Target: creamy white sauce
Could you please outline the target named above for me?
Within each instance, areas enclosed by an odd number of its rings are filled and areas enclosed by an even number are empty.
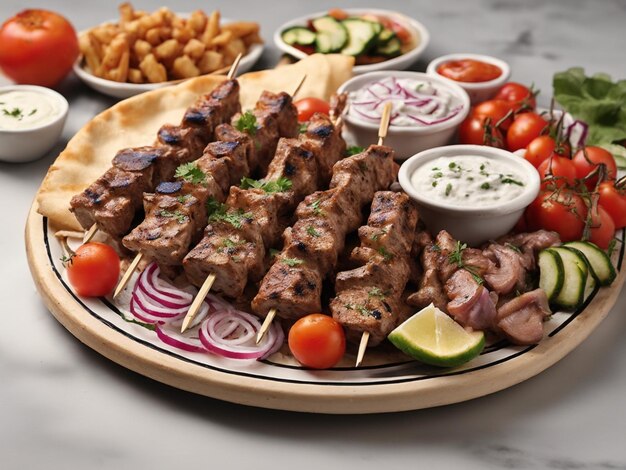
[[[48,124],[58,118],[61,113],[61,106],[59,102],[47,94],[28,90],[10,91],[4,93],[0,93],[0,129],[13,130],[27,129],[37,127]]]
[[[411,183],[415,189],[427,198],[454,205],[472,207],[483,207],[490,206],[515,199],[524,192],[527,184],[525,176],[519,172],[515,165],[509,165],[502,161],[478,156],[466,155],[440,157],[422,165],[411,175]]]
[[[349,94],[349,105],[348,114],[353,118],[367,122],[374,123],[380,122],[385,104],[391,101],[392,107],[390,125],[407,127],[411,126],[424,127],[446,121],[458,114],[463,108],[463,102],[460,98],[444,86],[425,80],[389,77],[369,84]]]

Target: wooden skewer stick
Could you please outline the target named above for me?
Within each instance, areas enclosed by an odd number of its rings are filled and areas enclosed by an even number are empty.
[[[265,334],[269,328],[276,315],[277,311],[275,308],[271,308],[264,320],[262,325],[257,334],[256,339],[257,345],[262,340]]]
[[[239,53],[232,65],[228,73],[227,77],[229,80],[233,78],[236,74],[239,66],[239,64],[243,55],[242,53]]]
[[[389,125],[391,110],[391,104],[389,101],[385,106],[382,114],[381,121],[378,134],[378,145],[383,145],[384,140],[387,135]],[[359,345],[355,367],[359,367],[363,359],[368,343],[370,334],[368,331],[364,331],[361,338]]]
[[[143,256],[143,255],[140,251],[135,257],[124,274],[122,278],[116,287],[113,296],[114,300],[118,296],[128,283],[133,273],[136,269]]]
[[[216,279],[216,275],[212,273],[205,280],[188,311],[183,321],[181,328],[181,333],[183,333],[189,326],[191,324],[197,313],[200,310],[202,303],[206,297]]]
[[[292,98],[294,98],[299,92],[307,77],[307,76],[308,75],[304,74],[301,80],[292,94]]]
[[[83,244],[89,242],[94,236],[98,230],[98,226],[95,222],[89,229],[89,230],[85,232],[83,239]]]

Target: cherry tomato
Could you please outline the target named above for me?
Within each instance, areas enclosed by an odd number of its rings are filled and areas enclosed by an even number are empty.
[[[305,122],[309,120],[314,113],[318,112],[329,115],[330,109],[329,104],[325,101],[314,97],[310,97],[299,100],[294,103],[298,111],[298,122]]]
[[[459,130],[459,142],[463,144],[486,145],[499,148],[504,148],[504,143],[503,136],[500,130],[493,126],[493,122],[487,123],[488,116],[472,114],[461,123]]]
[[[288,340],[289,348],[296,359],[305,366],[317,369],[323,369],[332,367],[341,359],[345,351],[345,334],[342,326],[331,317],[323,314],[311,314],[297,320],[289,331]]]
[[[569,144],[563,143],[558,146],[553,137],[546,135],[541,135],[530,142],[526,148],[524,158],[536,167],[536,168],[551,156],[556,155],[566,157],[570,156],[571,152]]]
[[[613,220],[609,214],[599,203],[596,208],[591,210],[591,223],[589,241],[595,244],[599,247],[606,250],[610,244],[615,235],[615,225]]]
[[[451,60],[440,65],[437,69],[437,73],[447,78],[457,81],[469,83],[484,82],[494,80],[502,75],[502,69],[493,64],[471,59],[463,59],[459,60]]]
[[[610,181],[605,181],[600,184],[598,189],[599,197],[599,203],[610,215],[615,225],[616,230],[626,227],[626,192],[622,189],[616,188],[614,183]]]
[[[5,22],[0,29],[0,67],[6,76],[18,83],[24,83],[45,86],[54,86],[64,78],[71,69],[79,53],[78,43],[76,33],[71,24],[63,17],[53,12],[37,9],[28,9],[19,13]]]
[[[615,179],[617,172],[616,163],[611,153],[600,147],[588,146],[583,149],[578,151],[574,156],[572,160],[576,168],[578,178],[584,178],[597,168],[598,165],[605,164],[609,179]],[[585,181],[586,186],[591,190],[596,186],[598,178],[595,175]]]
[[[477,105],[472,112],[477,115],[482,115],[490,117],[494,125],[501,123],[498,127],[504,131],[507,131],[513,121],[513,114],[511,104],[502,100],[488,100]],[[508,119],[503,120],[506,116]]]
[[[527,147],[533,139],[541,135],[548,125],[548,124],[540,115],[530,112],[528,113],[524,113],[516,117],[507,132],[506,138],[508,150],[513,151]]]
[[[531,111],[535,109],[536,103],[535,97],[533,91],[527,87],[521,84],[513,82],[509,82],[502,86],[494,98],[510,102],[516,112],[527,111]]]
[[[580,240],[583,234],[587,209],[585,204],[581,197],[572,191],[563,188],[556,191],[544,190],[539,195],[531,204],[527,210],[526,218],[531,230],[542,229],[558,232],[562,241],[571,241]]]
[[[80,246],[67,264],[67,274],[70,282],[76,291],[78,295],[86,297],[96,297],[105,296],[113,290],[118,281],[120,270],[120,261],[119,257],[113,248],[106,244],[95,242],[91,242]]]
[[[576,169],[573,162],[569,158],[559,156],[555,154],[545,160],[539,165],[538,170],[539,175],[542,181],[542,187],[558,188],[567,185],[573,186],[575,183],[576,173]]]

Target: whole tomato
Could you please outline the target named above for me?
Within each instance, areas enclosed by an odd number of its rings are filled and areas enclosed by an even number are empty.
[[[311,97],[307,98],[304,98],[294,102],[294,104],[298,112],[298,122],[305,122],[309,120],[314,113],[319,112],[328,115],[330,111],[329,103],[325,101],[318,98]]]
[[[540,115],[532,112],[529,112],[518,115],[513,122],[507,132],[506,138],[508,150],[513,151],[527,147],[531,141],[542,134],[548,125],[547,121],[543,119]]]
[[[596,207],[591,209],[591,220],[589,241],[595,244],[599,247],[606,250],[615,236],[615,232],[616,228],[613,220],[609,214],[599,203]]]
[[[574,192],[564,188],[555,191],[549,190],[543,190],[527,209],[525,216],[526,222],[531,230],[543,229],[558,232],[560,237],[563,242],[570,241],[580,240],[583,234],[587,212],[587,208],[582,198]]]
[[[78,295],[86,297],[99,297],[108,295],[114,288],[118,281],[120,270],[120,261],[119,257],[113,248],[106,244],[95,242],[91,242],[80,246],[66,264],[68,278]]]
[[[0,67],[6,76],[19,84],[30,84],[50,87],[59,83],[68,74],[79,54],[79,48],[76,33],[73,27],[63,16],[50,11],[38,9],[28,9],[19,13],[5,22],[0,29]]]
[[[573,186],[575,183],[576,173],[576,169],[572,161],[568,158],[554,154],[542,162],[537,169],[542,182],[542,187],[558,188],[566,185]]]
[[[556,155],[565,157],[569,157],[571,153],[570,145],[566,143],[557,143],[554,138],[548,135],[541,135],[530,142],[526,148],[524,158],[537,168],[552,155]]]
[[[622,189],[617,188],[613,182],[609,181],[605,181],[600,184],[598,189],[599,197],[599,203],[609,214],[613,220],[616,229],[620,229],[626,226],[626,192]]]
[[[491,118],[491,122],[495,125],[500,124],[497,128],[507,131],[513,121],[513,111],[510,103],[503,100],[492,99],[492,100],[485,101],[475,106],[472,111],[473,114],[487,116]]]
[[[490,117],[483,115],[479,115],[472,113],[461,123],[459,130],[459,142],[463,144],[484,145],[500,148],[504,148],[504,139],[500,130],[494,126],[494,124]]]
[[[332,367],[341,359],[345,351],[345,334],[341,325],[330,316],[318,313],[308,315],[299,319],[291,328],[288,335],[288,345],[294,357],[305,366],[317,369],[323,369]]]
[[[575,166],[578,178],[585,178],[601,164],[606,166],[608,179],[615,179],[617,172],[616,162],[611,153],[600,147],[589,146],[578,151],[572,159]],[[585,183],[589,190],[593,190],[597,184],[598,178],[596,175],[586,179]]]
[[[494,99],[503,100],[509,102],[513,108],[515,112],[531,111],[535,110],[536,105],[535,94],[531,89],[521,84],[513,82],[510,82],[503,85],[497,93]]]

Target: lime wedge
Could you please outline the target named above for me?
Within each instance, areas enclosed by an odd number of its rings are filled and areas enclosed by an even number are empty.
[[[470,332],[465,329],[446,314],[431,304],[409,318],[390,333],[387,338],[399,349],[416,359],[427,364],[444,367],[455,367],[467,362],[479,355],[483,348],[485,341],[483,332],[479,331]]]

